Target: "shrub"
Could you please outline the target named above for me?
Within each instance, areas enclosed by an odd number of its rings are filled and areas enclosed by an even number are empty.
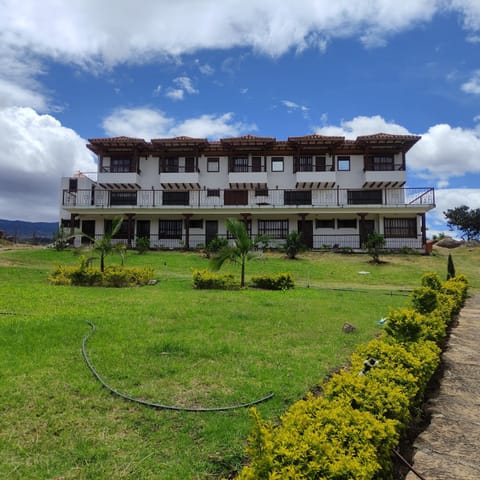
[[[369,413],[352,408],[349,403],[337,400],[333,401],[310,396],[306,399],[296,403],[281,417],[282,423],[277,429],[271,423],[262,421],[254,409],[254,430],[249,439],[249,446],[247,450],[250,455],[251,464],[243,469],[238,478],[242,480],[282,479],[326,479],[341,480],[346,479],[369,480],[390,470],[390,452],[397,445],[398,437],[392,421],[381,422]]]
[[[228,246],[228,242],[227,238],[223,237],[219,237],[217,236],[211,240],[207,245],[205,249],[207,258],[210,258],[211,255],[216,253],[220,251],[224,247]]]
[[[386,241],[383,235],[378,233],[372,233],[368,235],[365,245],[368,251],[368,253],[372,258],[371,262],[377,264],[381,263],[380,258],[380,253],[381,249],[385,246]]]
[[[107,267],[103,273],[97,268],[86,266],[85,261],[79,266],[59,266],[49,275],[48,279],[51,284],[58,285],[91,286],[122,287],[141,285],[146,285],[153,277],[153,269],[149,267],[132,267],[130,268],[114,266]]]
[[[251,280],[254,286],[258,288],[269,290],[286,290],[294,288],[294,279],[292,273],[280,273],[278,274],[253,276]]]
[[[147,252],[150,248],[150,238],[148,237],[140,237],[138,238],[137,238],[135,246],[139,254],[143,254]]]
[[[421,287],[414,289],[411,295],[411,302],[414,309],[423,314],[429,313],[433,311],[437,306],[437,292],[431,288],[427,287]]]
[[[430,288],[433,290],[437,291],[441,291],[442,285],[442,283],[438,274],[433,272],[428,272],[424,274],[423,274],[421,278],[421,286]]]
[[[197,289],[212,289],[233,290],[239,288],[238,283],[236,283],[233,274],[220,274],[212,272],[208,270],[204,269],[205,270],[193,270],[193,287]]]
[[[307,248],[303,242],[302,238],[302,234],[296,231],[290,231],[287,235],[283,249],[289,259],[296,259],[296,255],[306,250]]]

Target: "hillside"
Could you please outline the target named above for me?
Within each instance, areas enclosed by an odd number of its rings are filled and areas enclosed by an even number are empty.
[[[0,231],[3,231],[4,237],[15,239],[17,241],[31,241],[34,239],[52,239],[54,233],[58,227],[58,222],[31,222],[16,220],[14,221],[10,220],[0,219]]]

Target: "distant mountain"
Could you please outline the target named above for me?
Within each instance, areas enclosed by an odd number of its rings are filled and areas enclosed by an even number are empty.
[[[58,228],[58,222],[30,222],[15,220],[15,221],[0,219],[0,231],[3,231],[4,237],[11,238],[17,241],[48,240],[52,239],[54,234]]]

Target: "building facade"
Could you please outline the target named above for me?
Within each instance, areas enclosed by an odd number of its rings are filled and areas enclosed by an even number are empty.
[[[426,241],[425,213],[435,207],[434,188],[407,188],[406,153],[421,137],[410,135],[393,135],[380,133],[347,140],[343,137],[314,135],[291,137],[282,141],[268,137],[246,136],[215,141],[188,137],[153,139],[149,142],[142,139],[123,137],[90,139],[87,147],[98,156],[98,171],[94,174],[79,174],[62,178],[61,207],[61,222],[64,227],[81,231],[91,237],[100,237],[110,228],[114,217],[122,216],[124,221],[116,238],[134,248],[138,238],[147,237],[154,248],[196,248],[207,245],[215,236],[226,236],[226,219],[235,218],[243,220],[251,235],[266,234],[272,239],[272,244],[281,244],[289,232],[295,230],[302,233],[304,241],[309,248],[361,248],[370,232],[384,234],[387,248],[398,249],[405,248],[421,249]],[[77,242],[89,242],[86,236]]]

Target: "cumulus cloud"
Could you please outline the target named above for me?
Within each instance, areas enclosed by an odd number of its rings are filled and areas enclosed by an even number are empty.
[[[175,88],[172,87],[167,90],[166,95],[169,98],[173,100],[183,100],[186,94],[197,94],[200,92],[193,86],[193,82],[190,77],[185,76],[181,76],[174,79],[173,81]]]
[[[306,48],[324,49],[330,39],[341,37],[357,37],[367,45],[382,44],[389,36],[411,28],[419,23],[430,21],[434,15],[447,10],[458,12],[463,19],[464,26],[470,33],[480,28],[479,6],[477,0],[375,0],[367,2],[363,0],[301,0],[290,2],[243,0],[225,0],[221,2],[214,0],[182,0],[175,2],[159,2],[152,0],[114,0],[108,1],[86,0],[69,2],[26,0],[3,0],[0,23],[1,43],[34,52],[39,55],[87,66],[102,64],[111,66],[125,62],[143,62],[159,56],[176,56],[205,49],[225,49],[235,47],[247,47],[271,56],[281,55],[290,50],[300,51]]]
[[[452,178],[459,177],[469,174],[480,174],[480,128],[474,129],[468,129],[457,127],[453,127],[447,124],[438,124],[429,128],[427,132],[421,133],[421,140],[413,146],[407,157],[407,167],[418,175],[435,182],[441,187],[447,186]],[[402,135],[411,134],[406,128],[392,121],[388,121],[378,115],[369,117],[365,116],[359,116],[347,121],[342,121],[339,126],[333,125],[325,125],[314,129],[315,133],[323,135],[344,136],[349,139],[354,139],[358,136],[380,133],[398,134]]]
[[[429,224],[436,232],[429,232],[430,234],[442,232],[448,232],[445,223],[445,218],[443,212],[447,211],[448,209],[466,205],[473,209],[480,208],[480,189],[473,189],[459,188],[457,189],[436,189],[435,193],[436,209],[435,209],[428,213],[429,220]]]
[[[166,93],[165,95],[172,100],[176,101],[179,100],[183,100],[185,92],[181,89],[169,88]]]
[[[331,125],[324,125],[320,127],[314,127],[315,133],[322,135],[333,136],[344,136],[348,139],[354,139],[358,136],[379,133],[402,134],[400,135],[409,134],[408,130],[402,126],[392,121],[388,121],[379,115],[369,117],[365,116],[358,116],[350,120],[342,120],[339,126]],[[321,122],[325,123],[327,118],[326,114],[323,114]]]
[[[461,88],[464,92],[472,94],[480,94],[480,70],[476,70],[470,79],[461,86]]]
[[[148,108],[136,108],[132,109],[125,108],[116,110],[103,121],[103,128],[108,136],[128,136],[144,138],[148,140],[156,138],[180,136],[184,135],[193,137],[218,139],[223,137],[236,136],[257,130],[257,126],[234,120],[234,114],[230,112],[222,115],[207,114],[192,118],[179,121],[169,117],[161,111]]]
[[[72,130],[61,125],[59,121],[49,115],[41,115],[32,109],[23,107],[9,107],[0,111],[0,136],[3,147],[0,153],[0,217],[16,219],[11,217],[12,213],[19,219],[37,221],[55,221],[59,215],[59,191],[60,177],[68,175],[75,171],[91,172],[96,170],[94,158],[85,147],[86,141]]]

